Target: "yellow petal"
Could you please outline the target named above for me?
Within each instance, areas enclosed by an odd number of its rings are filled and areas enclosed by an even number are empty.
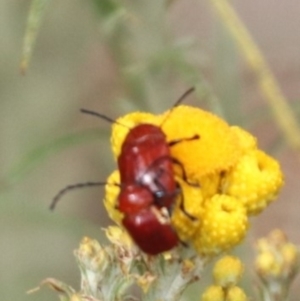
[[[203,293],[200,300],[203,301],[224,301],[226,300],[225,293],[222,288],[222,287],[216,285],[212,285],[208,287],[207,287]]]

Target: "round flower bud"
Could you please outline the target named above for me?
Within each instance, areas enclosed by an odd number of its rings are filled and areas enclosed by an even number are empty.
[[[242,241],[245,235],[248,227],[248,220],[244,206],[236,199],[230,196],[218,194],[205,202],[201,227],[196,231],[192,239],[194,246],[198,252],[204,255],[209,255],[218,254],[223,251],[229,250]]]
[[[274,200],[283,184],[283,176],[278,162],[260,150],[253,150],[248,152],[240,158],[237,164],[227,173],[223,179],[222,188],[223,193],[233,196],[242,202],[247,210],[248,214],[252,215],[257,214],[263,210],[272,200]]]
[[[248,299],[245,293],[240,287],[236,286],[232,287],[230,287],[227,291],[226,298],[227,296],[226,301],[247,301]]]
[[[214,285],[207,287],[201,297],[201,301],[225,301],[225,293],[222,288],[222,287]]]
[[[215,265],[213,271],[213,275],[215,284],[219,285],[225,288],[227,287],[234,286],[236,285],[242,276],[244,268],[242,262],[237,257],[229,256],[225,256],[219,260]]]

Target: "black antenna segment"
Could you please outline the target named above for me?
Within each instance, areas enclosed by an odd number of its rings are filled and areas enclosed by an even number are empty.
[[[119,184],[115,183],[99,182],[86,182],[82,183],[78,183],[66,186],[66,187],[59,191],[52,201],[49,208],[50,210],[54,210],[58,202],[62,197],[65,194],[75,189],[79,189],[89,187],[99,186],[103,186],[107,185],[107,184],[116,186],[120,186]]]
[[[171,113],[173,110],[175,108],[182,103],[183,100],[186,99],[187,96],[191,94],[191,93],[195,91],[195,87],[192,87],[190,88],[179,97],[179,98],[173,105],[164,119],[160,125],[161,128],[162,126],[168,118]]]
[[[172,107],[172,109],[176,107],[189,95],[195,91],[195,87],[192,87],[190,88],[180,96],[178,100],[176,101]]]
[[[80,109],[81,112],[87,114],[95,116],[100,118],[109,122],[109,123],[116,124],[120,125],[129,129],[132,129],[126,125],[119,122],[103,114],[93,111],[85,109]]]

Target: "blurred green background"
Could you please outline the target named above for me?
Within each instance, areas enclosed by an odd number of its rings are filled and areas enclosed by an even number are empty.
[[[212,11],[208,1],[177,1],[170,6],[166,15],[160,19],[165,25],[167,42],[159,40],[165,35],[157,35],[150,44],[145,35],[148,29],[137,26],[139,30],[125,42],[131,56],[117,60],[119,50],[113,42],[120,41],[118,36],[107,39],[103,31],[109,32],[112,20],[101,22],[101,15],[97,9],[98,1],[82,1],[76,0],[50,1],[45,14],[29,68],[25,76],[21,75],[19,69],[23,40],[30,1],[0,0],[0,129],[1,133],[0,258],[0,300],[57,300],[57,295],[45,289],[33,295],[25,295],[26,290],[36,287],[45,277],[55,277],[75,287],[79,287],[79,273],[72,253],[84,235],[102,240],[102,229],[109,221],[101,203],[103,190],[98,188],[75,191],[65,196],[54,213],[47,210],[54,195],[67,184],[92,180],[104,180],[115,167],[109,144],[110,125],[100,120],[80,114],[79,109],[83,107],[102,112],[113,118],[135,109],[161,112],[169,108],[197,77],[188,75],[199,69],[199,78],[204,76],[215,94],[204,93],[202,98],[197,100],[195,95],[187,99],[186,103],[214,109],[216,113],[223,114],[230,123],[242,125],[258,137],[260,147],[274,156],[281,162],[286,178],[286,184],[278,200],[263,213],[253,220],[246,244],[253,245],[254,240],[276,227],[283,229],[295,243],[299,243],[300,209],[299,194],[300,168],[299,153],[288,146],[258,89],[253,73],[247,68],[233,42]],[[285,2],[279,0],[251,1],[235,1],[233,3],[263,52],[293,109],[299,116],[300,74],[300,3],[296,0]],[[129,65],[134,59],[143,61],[153,45],[158,45],[155,41],[168,45],[175,41],[174,61],[166,60],[163,54],[154,72],[142,76],[149,81],[139,90],[136,77],[126,82],[126,74],[139,74],[144,65]],[[187,69],[179,59],[182,47],[186,47]],[[242,246],[241,251],[249,263],[253,255]],[[161,77],[153,76],[165,63],[167,68]],[[292,289],[294,297],[300,291],[296,283]],[[148,23],[152,30],[160,24]],[[215,95],[220,101],[214,102]],[[143,93],[149,98],[145,100]]]

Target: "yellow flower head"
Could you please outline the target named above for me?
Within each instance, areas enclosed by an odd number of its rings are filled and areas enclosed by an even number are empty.
[[[240,154],[239,140],[236,134],[230,128],[226,122],[214,115],[206,111],[197,108],[186,106],[178,106],[169,113],[169,111],[163,115],[162,120],[167,118],[162,127],[167,136],[168,141],[178,140],[192,137],[199,134],[199,139],[191,141],[184,141],[171,147],[171,154],[182,163],[189,179],[199,180],[201,176],[226,170],[235,164]]]
[[[220,286],[216,285],[210,285],[204,292],[200,300],[203,301],[247,301],[248,299],[245,293],[241,288],[236,286],[228,288],[229,289],[224,289]]]
[[[232,286],[234,286],[238,283],[242,276],[244,268],[242,263],[239,258],[227,255],[222,258],[218,260],[214,267],[213,271],[214,283],[224,288]]]
[[[235,287],[230,287],[227,291],[227,296],[226,301],[245,301],[249,300],[243,289],[237,286],[233,286]]]
[[[242,241],[245,235],[248,227],[248,220],[244,206],[236,198],[225,195],[216,194],[215,196],[205,202],[202,219],[202,224],[195,233],[193,239],[193,243],[196,250],[200,253],[206,255],[214,255],[226,250],[230,249]]]
[[[240,141],[234,130],[233,132],[226,122],[214,115],[200,109],[187,106],[179,106],[159,116],[152,115],[147,113],[132,113],[118,119],[116,124],[113,125],[112,136],[111,141],[114,155],[118,157],[120,153],[121,147],[129,130],[131,130],[121,125],[127,126],[130,128],[142,123],[150,123],[158,126],[162,125],[162,129],[166,136],[168,142],[182,140],[182,142],[170,147],[172,157],[176,158],[182,164],[189,179],[198,181],[201,176],[225,170],[234,165],[238,158],[241,152]],[[199,138],[191,141],[183,141],[194,136],[199,134]]]
[[[133,243],[131,239],[127,233],[121,228],[117,226],[110,226],[105,229],[105,233],[110,242],[115,245],[122,246],[128,249],[131,248],[131,247]]]
[[[92,239],[88,237],[84,237],[81,242],[80,245],[79,249],[75,253],[78,258],[89,267],[90,270],[98,270],[96,269],[102,270],[106,268],[108,264],[109,260],[109,255],[106,251],[97,241]]]
[[[222,288],[222,287],[216,285],[212,285],[208,287],[207,287],[203,293],[201,297],[201,301],[224,301],[226,300],[225,293]]]
[[[274,230],[267,236],[269,237],[259,239],[256,246],[258,251],[255,262],[256,271],[259,276],[263,279],[264,283],[282,282],[282,284],[291,282],[295,276],[299,268],[300,258],[300,254],[299,250],[296,245],[289,242],[285,234],[280,230]]]
[[[283,176],[278,162],[260,150],[251,150],[241,157],[237,163],[226,175],[223,179],[223,193],[233,196],[240,200],[244,205],[250,215],[256,214],[260,212],[273,200],[274,200],[283,184]]]
[[[210,113],[197,108],[181,105],[170,110],[161,115],[156,115],[140,112],[132,113],[118,119],[113,126],[111,140],[113,152],[116,160],[119,156],[125,139],[131,129],[140,124],[152,124],[158,126],[166,136],[166,141],[169,145],[172,160],[178,162],[173,164],[174,177],[180,190],[178,194],[174,190],[174,204],[167,209],[170,215],[171,222],[180,240],[190,243],[201,254],[209,255],[218,254],[233,247],[241,241],[245,235],[248,227],[248,215],[253,215],[262,211],[277,195],[283,183],[283,176],[279,165],[276,161],[257,148],[256,138],[246,131],[236,126],[229,126],[225,121]],[[120,225],[124,215],[118,209],[118,200],[120,188],[117,184],[125,185],[128,183],[120,183],[119,171],[115,171],[109,178],[106,187],[105,206],[111,218]],[[159,173],[159,168],[154,169],[154,173]],[[147,141],[147,136],[139,141]],[[155,195],[153,195],[153,205],[155,205]],[[152,173],[150,177],[157,176]]]

